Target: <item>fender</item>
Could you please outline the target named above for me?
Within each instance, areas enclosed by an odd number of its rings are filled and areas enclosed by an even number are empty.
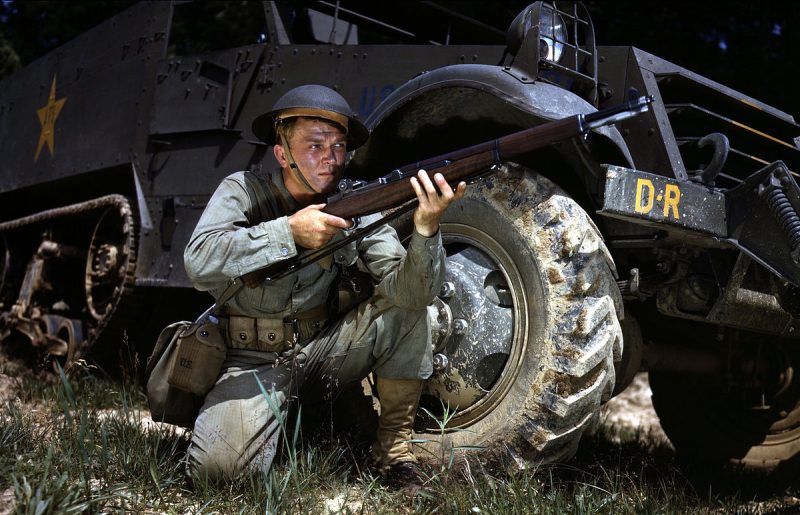
[[[479,64],[463,64],[448,66],[421,73],[399,87],[382,102],[364,122],[373,132],[368,144],[356,152],[350,165],[349,175],[361,177],[371,175],[377,170],[384,171],[416,159],[479,142],[530,126],[576,114],[597,111],[591,104],[568,90],[545,82],[524,83],[510,73],[510,68]],[[616,161],[634,167],[633,160],[620,132],[613,126],[598,129],[592,143],[578,141],[560,146],[559,151],[572,169],[589,170],[595,178],[605,176],[599,167],[598,157],[602,156],[602,162]]]

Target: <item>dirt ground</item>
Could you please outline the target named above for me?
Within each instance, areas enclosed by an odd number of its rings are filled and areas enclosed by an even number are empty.
[[[615,437],[617,441],[624,435],[633,433],[639,435],[642,439],[656,443],[670,442],[661,427],[651,401],[652,393],[649,384],[647,372],[643,372],[636,375],[630,386],[619,395],[610,400],[603,408],[601,414],[601,422]]]
[[[0,405],[4,405],[8,401],[13,400],[16,396],[16,390],[17,378],[26,373],[30,373],[20,364],[14,361],[10,361],[4,353],[0,352]]]

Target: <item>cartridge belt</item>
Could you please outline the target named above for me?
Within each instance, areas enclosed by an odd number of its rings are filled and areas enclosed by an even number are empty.
[[[282,352],[310,339],[320,332],[327,324],[329,316],[327,306],[323,304],[307,310],[284,318],[254,317],[243,316],[231,309],[227,309],[228,316],[219,316],[220,324],[228,336],[227,341],[229,348],[238,349],[254,350],[268,352]]]

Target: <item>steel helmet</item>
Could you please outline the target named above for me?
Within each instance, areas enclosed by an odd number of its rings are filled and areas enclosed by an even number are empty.
[[[257,117],[252,124],[252,132],[260,139],[271,145],[276,144],[276,125],[282,120],[290,118],[303,116],[321,118],[332,121],[346,130],[348,150],[357,148],[366,142],[370,132],[355,116],[346,100],[337,92],[327,87],[320,85],[304,85],[292,89],[279,98],[274,105],[272,110]]]

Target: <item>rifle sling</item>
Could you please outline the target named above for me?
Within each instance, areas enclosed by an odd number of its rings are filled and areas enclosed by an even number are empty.
[[[329,243],[317,249],[296,257],[243,275],[242,279],[249,288],[254,288],[266,281],[280,279],[299,269],[314,263],[352,242],[357,240],[372,232],[377,228],[395,219],[416,207],[418,203],[415,199],[398,208],[365,227],[360,229],[355,229],[349,234],[334,243]],[[270,273],[276,269],[280,269],[275,273]]]

